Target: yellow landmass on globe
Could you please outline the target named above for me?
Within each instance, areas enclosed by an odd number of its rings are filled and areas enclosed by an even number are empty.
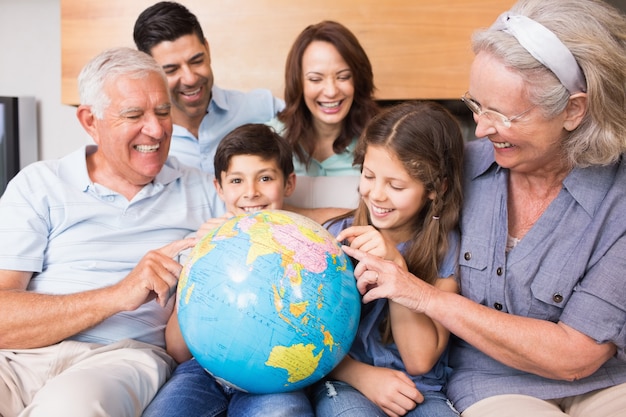
[[[293,316],[298,317],[305,313],[308,307],[309,302],[307,301],[303,301],[301,302],[291,303],[290,306],[290,311]]]
[[[324,327],[323,325],[321,329],[324,336],[324,345],[328,346],[330,351],[332,352],[332,349],[334,345],[334,339],[331,332],[325,329],[325,325]]]
[[[276,346],[272,348],[269,358],[265,363],[268,366],[284,369],[288,372],[288,383],[296,383],[307,378],[313,374],[318,367],[323,351],[320,351],[319,355],[314,356],[313,351],[316,347],[312,344],[298,344],[290,346]]]

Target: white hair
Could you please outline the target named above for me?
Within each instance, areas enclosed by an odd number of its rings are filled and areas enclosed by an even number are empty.
[[[128,47],[118,47],[106,50],[89,61],[83,68],[78,77],[78,84],[80,100],[80,104],[90,106],[94,116],[99,119],[103,119],[104,111],[110,103],[110,99],[107,95],[104,88],[107,81],[122,76],[138,79],[146,77],[149,73],[157,73],[162,77],[167,87],[167,78],[161,66],[148,54]]]

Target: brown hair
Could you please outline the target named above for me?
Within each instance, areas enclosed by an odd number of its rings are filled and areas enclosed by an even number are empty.
[[[222,183],[221,173],[227,171],[231,160],[233,156],[244,155],[252,155],[257,156],[266,161],[274,160],[282,172],[285,182],[294,171],[293,159],[291,149],[288,143],[270,127],[264,124],[249,123],[236,128],[225,136],[218,145],[214,159],[214,167],[215,177],[221,187]]]
[[[425,101],[421,102],[405,102],[384,110],[372,119],[361,136],[355,152],[355,164],[362,164],[369,146],[382,147],[397,157],[411,177],[423,183],[426,193],[434,193],[434,199],[428,200],[420,212],[415,215],[412,225],[412,237],[408,240],[403,254],[410,272],[424,281],[432,283],[439,277],[438,272],[449,248],[449,234],[457,227],[462,201],[462,192],[461,188],[464,141],[458,122],[444,107],[434,102]],[[371,225],[368,207],[362,200],[355,210],[337,219],[354,216],[353,226]],[[393,341],[389,320],[383,320],[381,334],[384,342],[389,343]]]
[[[333,21],[323,21],[317,24],[309,26],[302,31],[293,44],[286,60],[284,97],[286,105],[285,109],[278,114],[278,118],[285,126],[284,136],[290,144],[295,154],[299,160],[308,165],[316,145],[311,115],[304,101],[303,94],[303,81],[302,58],[307,47],[314,41],[323,41],[332,44],[349,66],[353,75],[354,87],[354,99],[348,114],[343,122],[342,130],[338,138],[334,142],[333,147],[334,153],[339,153],[346,149],[354,137],[358,137],[369,120],[377,112],[378,108],[373,96],[375,88],[373,80],[373,73],[370,61],[355,35],[341,24]]]

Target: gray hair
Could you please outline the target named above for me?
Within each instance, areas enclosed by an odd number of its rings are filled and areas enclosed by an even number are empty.
[[[90,106],[94,116],[99,119],[103,118],[105,109],[110,105],[110,100],[105,91],[105,85],[108,80],[117,78],[121,76],[127,76],[134,79],[144,78],[151,73],[157,73],[162,77],[166,86],[168,85],[166,76],[162,68],[150,55],[128,47],[118,47],[106,50],[89,61],[82,70],[78,77],[80,104]]]
[[[519,0],[509,12],[525,16],[543,25],[555,34],[574,56],[585,76],[587,87],[588,110],[580,125],[564,139],[563,150],[571,165],[579,167],[610,164],[618,160],[626,150],[626,118],[624,114],[626,107],[626,24],[626,18],[615,8],[601,1],[589,0]],[[541,107],[545,117],[552,117],[564,111],[569,101],[570,93],[550,70],[538,61],[510,34],[493,28],[489,28],[475,33],[472,39],[474,53],[485,51],[500,58],[506,65],[519,72],[526,83],[526,91],[531,102]]]

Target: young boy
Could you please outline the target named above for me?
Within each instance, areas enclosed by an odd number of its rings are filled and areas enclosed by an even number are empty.
[[[266,209],[283,209],[283,199],[293,192],[296,180],[291,149],[288,143],[269,126],[261,124],[246,124],[230,132],[218,145],[214,161],[215,175],[215,186],[220,197],[224,201],[227,214],[223,217],[208,220],[198,231],[198,237],[202,237],[210,230],[222,224],[228,217]],[[182,336],[176,312],[174,312],[168,322],[166,329],[166,351],[180,364],[145,411],[142,417],[169,416],[256,416],[313,416],[313,410],[304,391],[272,394],[253,395],[223,385],[204,370],[192,356]]]
[[[226,214],[222,217],[208,220],[198,231],[198,237],[202,237],[210,230],[222,224],[225,219],[237,215],[267,209],[283,209],[283,200],[294,192],[296,181],[291,148],[287,142],[271,128],[262,124],[246,124],[230,132],[218,145],[214,161],[215,178],[214,183],[219,196],[225,204]]]

